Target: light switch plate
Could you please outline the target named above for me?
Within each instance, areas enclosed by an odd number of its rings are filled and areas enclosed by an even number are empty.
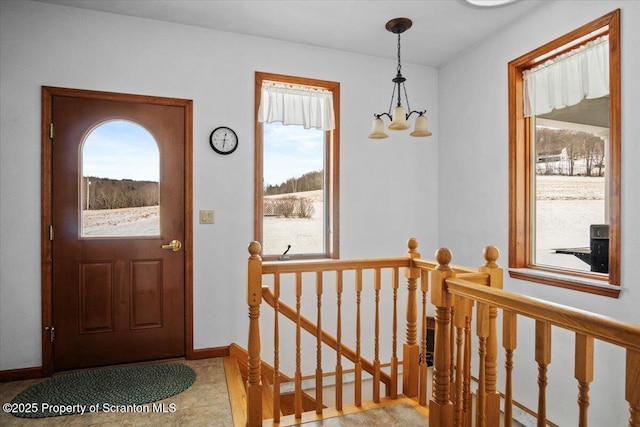
[[[214,224],[215,220],[215,211],[213,210],[200,210],[199,213],[199,220],[200,224]]]

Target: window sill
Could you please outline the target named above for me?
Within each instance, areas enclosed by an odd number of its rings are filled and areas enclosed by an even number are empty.
[[[615,298],[619,298],[620,286],[607,284],[605,281],[551,272],[528,268],[510,268],[509,273],[511,278],[529,281],[564,288]]]

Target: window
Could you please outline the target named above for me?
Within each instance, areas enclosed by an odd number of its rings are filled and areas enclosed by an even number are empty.
[[[255,162],[254,239],[261,242],[263,259],[338,258],[339,148],[339,103],[340,83],[312,79],[256,72],[255,79]]]
[[[617,10],[509,62],[509,127],[510,191],[509,264],[511,277],[615,297],[619,294],[620,268],[620,11]]]
[[[160,236],[160,182],[160,167],[159,148],[156,141],[147,129],[136,123],[124,120],[112,120],[99,125],[89,132],[81,148],[82,169],[81,192],[81,236],[97,238],[111,237]]]

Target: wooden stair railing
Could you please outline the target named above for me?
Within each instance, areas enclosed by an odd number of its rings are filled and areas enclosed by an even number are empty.
[[[471,419],[464,401],[470,402],[462,382],[470,380],[468,360],[470,346],[460,344],[462,339],[469,339],[464,331],[471,324],[472,314],[471,306],[475,306],[475,318],[479,363],[475,425],[479,427],[499,425],[500,397],[496,388],[497,366],[496,318],[498,309],[502,310],[502,346],[505,352],[504,426],[512,426],[513,386],[513,354],[517,344],[517,316],[523,316],[535,320],[535,360],[538,365],[538,393],[537,426],[547,426],[546,388],[548,380],[547,371],[552,355],[551,340],[552,326],[575,333],[575,377],[578,383],[578,426],[588,426],[589,386],[593,378],[594,339],[626,349],[625,398],[629,405],[630,416],[628,422],[629,427],[640,427],[640,326],[627,323],[596,314],[502,290],[502,272],[496,263],[499,251],[493,247],[486,247],[485,254],[486,265],[478,269],[479,274],[458,274],[450,268],[451,254],[447,249],[440,249],[437,253],[438,266],[432,272],[432,301],[436,307],[436,342],[433,395],[429,406],[430,424],[442,426],[471,426]],[[452,326],[460,336],[455,337],[455,347],[448,345],[454,338],[449,336]],[[453,363],[454,370],[447,369]],[[453,310],[453,321],[450,314]]]
[[[325,345],[336,351],[336,398],[335,409],[341,410],[343,405],[342,388],[342,358],[354,362],[354,405],[359,408],[362,404],[362,371],[372,374],[372,397],[374,404],[381,401],[380,383],[386,384],[385,396],[394,399],[398,398],[398,366],[400,362],[397,354],[398,304],[398,293],[400,269],[404,269],[408,292],[406,334],[407,338],[403,346],[403,394],[410,397],[418,395],[420,359],[424,365],[423,374],[426,378],[426,357],[420,357],[420,345],[417,341],[417,308],[416,297],[417,281],[421,276],[421,271],[412,266],[412,260],[419,258],[416,239],[409,239],[407,256],[393,258],[291,262],[262,262],[259,253],[261,249],[259,242],[252,242],[249,246],[247,300],[249,307],[248,377],[247,382],[247,425],[260,425],[263,413],[258,400],[260,386],[260,306],[263,299],[274,308],[274,369],[278,372],[280,359],[279,314],[295,323],[295,371],[294,378],[296,399],[302,392],[301,351],[301,331],[306,330],[317,338],[315,384],[322,384],[321,346]],[[356,317],[355,351],[348,347],[342,341],[342,299],[344,274],[347,270],[354,272],[355,311]],[[390,345],[380,341],[381,305],[389,302],[382,301],[380,296],[383,289],[391,289],[393,296],[393,315],[391,341],[390,373],[382,372],[380,356],[382,345]],[[324,290],[323,273],[335,273],[335,313],[337,329],[335,338],[322,329],[321,301]],[[301,309],[303,273],[315,273],[315,295],[317,302],[317,319],[315,323],[301,314]],[[372,315],[371,326],[373,330],[373,351],[372,362],[364,358],[361,341],[363,310]],[[280,302],[281,276],[286,274],[294,276],[295,308]],[[371,288],[365,290],[373,292],[373,307],[362,308],[363,271],[372,272]],[[316,414],[322,415],[322,387],[316,387]],[[263,287],[263,276],[273,276],[273,292]],[[302,416],[302,405],[296,400],[296,419]],[[277,374],[274,383],[274,401],[278,401]],[[390,277],[390,288],[381,280],[385,269],[385,278]],[[274,423],[279,423],[278,411],[274,409]]]
[[[321,342],[327,345],[348,360],[354,363],[358,361],[356,352],[343,344],[337,339],[324,330],[320,329],[320,336]],[[277,303],[279,313],[295,323],[297,319],[296,310],[281,302]],[[301,328],[308,332],[314,337],[318,337],[318,326],[305,317],[301,315]],[[263,286],[262,291],[263,299],[267,304],[275,309],[276,303],[276,299],[268,286]],[[363,370],[373,376],[375,372],[374,363],[360,357],[360,362]],[[387,395],[390,395],[391,380],[391,376],[383,372],[379,372],[380,380],[387,388]]]
[[[389,381],[389,398],[397,399],[398,364],[402,363],[402,390],[405,397],[413,398],[423,406],[428,403],[429,425],[447,427],[495,426],[500,424],[501,397],[497,388],[498,368],[497,316],[500,309],[502,316],[502,347],[505,353],[504,427],[512,426],[514,354],[517,346],[517,317],[522,316],[535,320],[535,360],[538,365],[538,427],[546,426],[546,398],[547,370],[552,356],[551,339],[552,328],[562,328],[575,333],[575,377],[578,383],[579,427],[586,427],[588,422],[589,386],[593,379],[594,340],[599,340],[624,348],[626,352],[626,377],[625,396],[630,410],[629,427],[640,427],[640,326],[502,290],[503,272],[497,263],[499,251],[489,245],[484,251],[485,264],[477,269],[451,265],[451,252],[444,248],[437,251],[435,261],[421,260],[415,239],[409,239],[406,257],[375,259],[261,263],[259,242],[249,244],[247,300],[249,307],[249,324],[247,395],[247,426],[262,425],[259,307],[263,299],[274,308],[274,379],[279,378],[279,342],[278,319],[280,314],[296,323],[296,355],[295,394],[301,393],[300,342],[303,329],[316,336],[316,383],[320,383],[323,375],[320,346],[324,344],[336,350],[336,410],[342,410],[342,357],[355,363],[355,407],[362,406],[362,370],[371,371],[374,379],[373,402],[380,402],[379,383]],[[384,288],[380,278],[382,269],[390,269],[393,311],[391,345],[390,376],[380,371],[380,305],[389,302],[381,301],[380,290]],[[372,363],[362,359],[361,336],[363,270],[373,270],[373,304],[374,353]],[[355,270],[355,350],[348,349],[342,342],[342,318],[343,272]],[[335,310],[337,329],[335,339],[322,329],[321,302],[324,272],[335,272],[336,303]],[[397,355],[398,269],[402,269],[407,280],[406,309],[406,336],[402,348],[402,362]],[[315,295],[317,302],[317,319],[315,324],[301,315],[302,273],[315,273]],[[427,396],[426,328],[428,307],[434,310],[435,330],[431,396]],[[294,274],[296,308],[289,307],[280,301],[280,278],[281,274]],[[273,293],[262,287],[263,275],[273,275]],[[471,366],[478,366],[474,406],[473,401]],[[321,390],[316,386],[316,415],[322,416]],[[301,419],[302,404],[295,402],[295,418]],[[472,336],[475,332],[477,355],[472,354]],[[278,411],[274,410],[274,423],[278,422]]]

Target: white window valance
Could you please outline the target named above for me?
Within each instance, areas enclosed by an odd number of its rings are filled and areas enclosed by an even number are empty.
[[[555,109],[559,109],[577,104],[585,98],[590,99],[599,98],[609,94],[609,47],[608,36],[603,36],[573,50],[549,60],[534,68],[523,71],[524,91],[524,117],[545,114]]]
[[[285,125],[302,125],[306,129],[314,128],[325,131],[335,129],[335,124],[332,92],[325,89],[264,81],[261,90],[261,101],[258,113],[258,121],[267,123],[276,122],[281,122]]]

